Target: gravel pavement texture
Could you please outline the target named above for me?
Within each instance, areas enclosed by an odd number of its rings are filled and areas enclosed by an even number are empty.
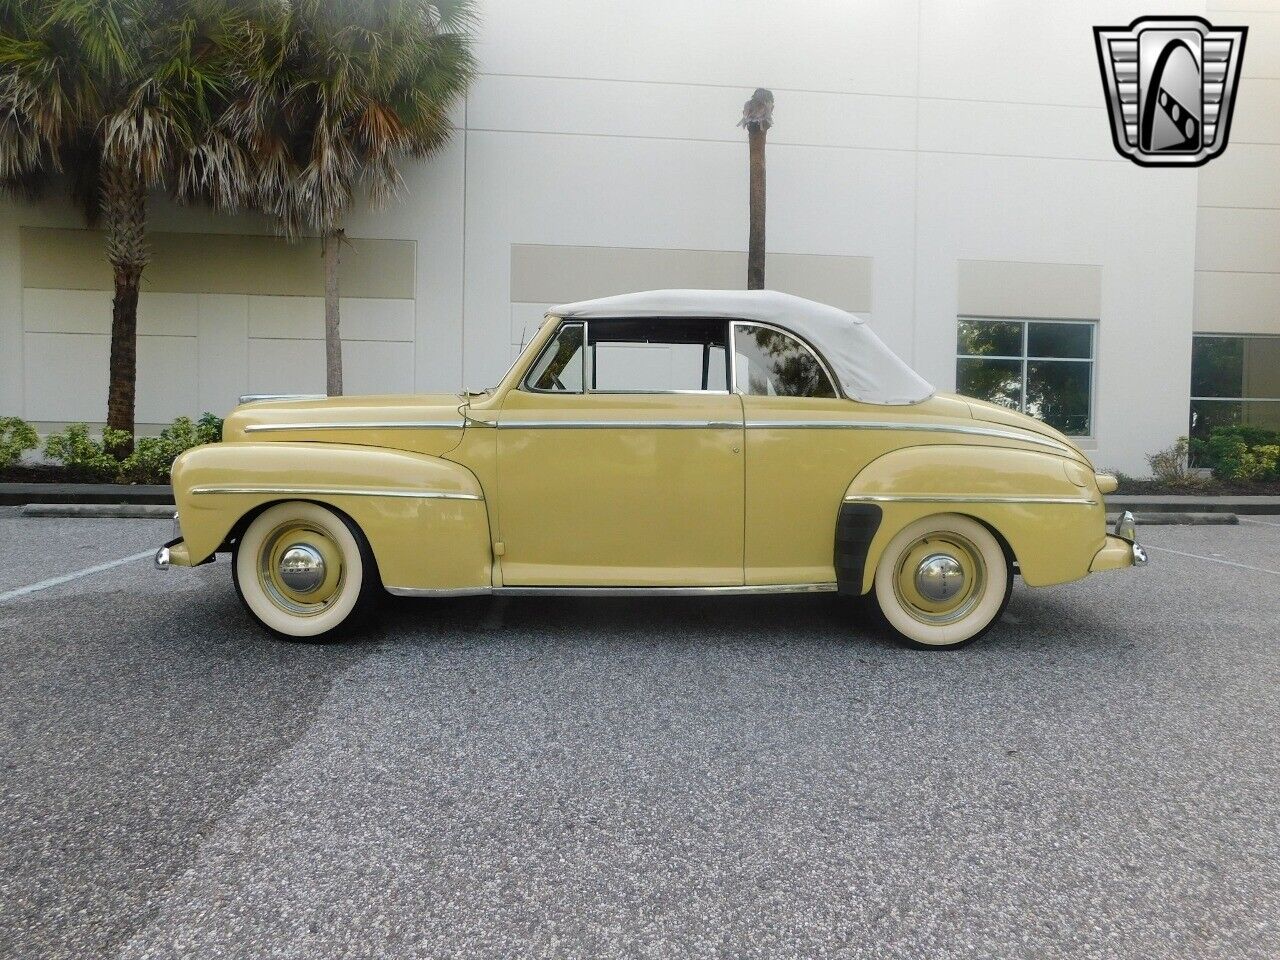
[[[144,559],[0,603],[0,958],[841,957],[1278,957],[1280,941],[1280,517],[1233,525],[1140,529],[1151,564],[1038,591],[1016,584],[1006,619],[976,646],[947,653],[900,649],[833,595],[689,600],[390,600],[360,639],[325,647],[285,643],[258,631],[237,603],[226,563],[159,574]],[[168,537],[166,521],[0,518],[0,592],[141,551]]]

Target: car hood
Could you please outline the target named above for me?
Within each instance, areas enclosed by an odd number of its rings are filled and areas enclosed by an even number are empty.
[[[457,446],[464,428],[467,397],[455,394],[397,394],[322,398],[278,399],[250,402],[238,406],[224,421],[223,442],[284,440],[291,441],[317,441],[371,445],[438,454]]]
[[[1024,430],[1056,441],[1066,446],[1083,462],[1090,463],[1088,458],[1073,439],[1039,420],[996,404],[972,398],[956,396],[955,399],[962,401],[968,406],[972,417],[976,420]]]

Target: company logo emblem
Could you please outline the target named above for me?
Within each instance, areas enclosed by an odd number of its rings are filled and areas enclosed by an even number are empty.
[[[1198,166],[1221,154],[1226,149],[1247,27],[1215,27],[1199,17],[1142,17],[1126,27],[1094,27],[1094,33],[1116,151],[1143,166]]]

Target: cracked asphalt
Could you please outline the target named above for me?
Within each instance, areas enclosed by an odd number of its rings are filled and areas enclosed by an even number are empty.
[[[686,600],[390,600],[360,640],[322,647],[284,643],[257,630],[237,603],[226,563],[162,574],[137,561],[0,602],[0,958],[841,957],[1278,957],[1280,945],[1280,517],[1228,527],[1145,527],[1151,565],[1040,591],[1017,584],[1006,619],[975,647],[939,655],[897,648],[835,596]],[[166,522],[0,517],[0,593],[138,552],[167,538]]]

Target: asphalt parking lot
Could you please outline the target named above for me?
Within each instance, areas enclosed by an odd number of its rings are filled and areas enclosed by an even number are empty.
[[[238,606],[225,559],[194,571],[153,572],[145,558],[21,594],[13,591],[146,550],[167,538],[167,522],[0,518],[0,955],[6,958],[686,956],[1051,957],[1277,957],[1280,941],[1280,518],[1259,518],[1236,527],[1146,527],[1151,565],[1038,592],[1017,585],[1006,620],[976,647],[938,655],[901,649],[869,630],[834,596],[671,601],[523,600],[391,601],[360,643],[296,646],[259,633]]]

